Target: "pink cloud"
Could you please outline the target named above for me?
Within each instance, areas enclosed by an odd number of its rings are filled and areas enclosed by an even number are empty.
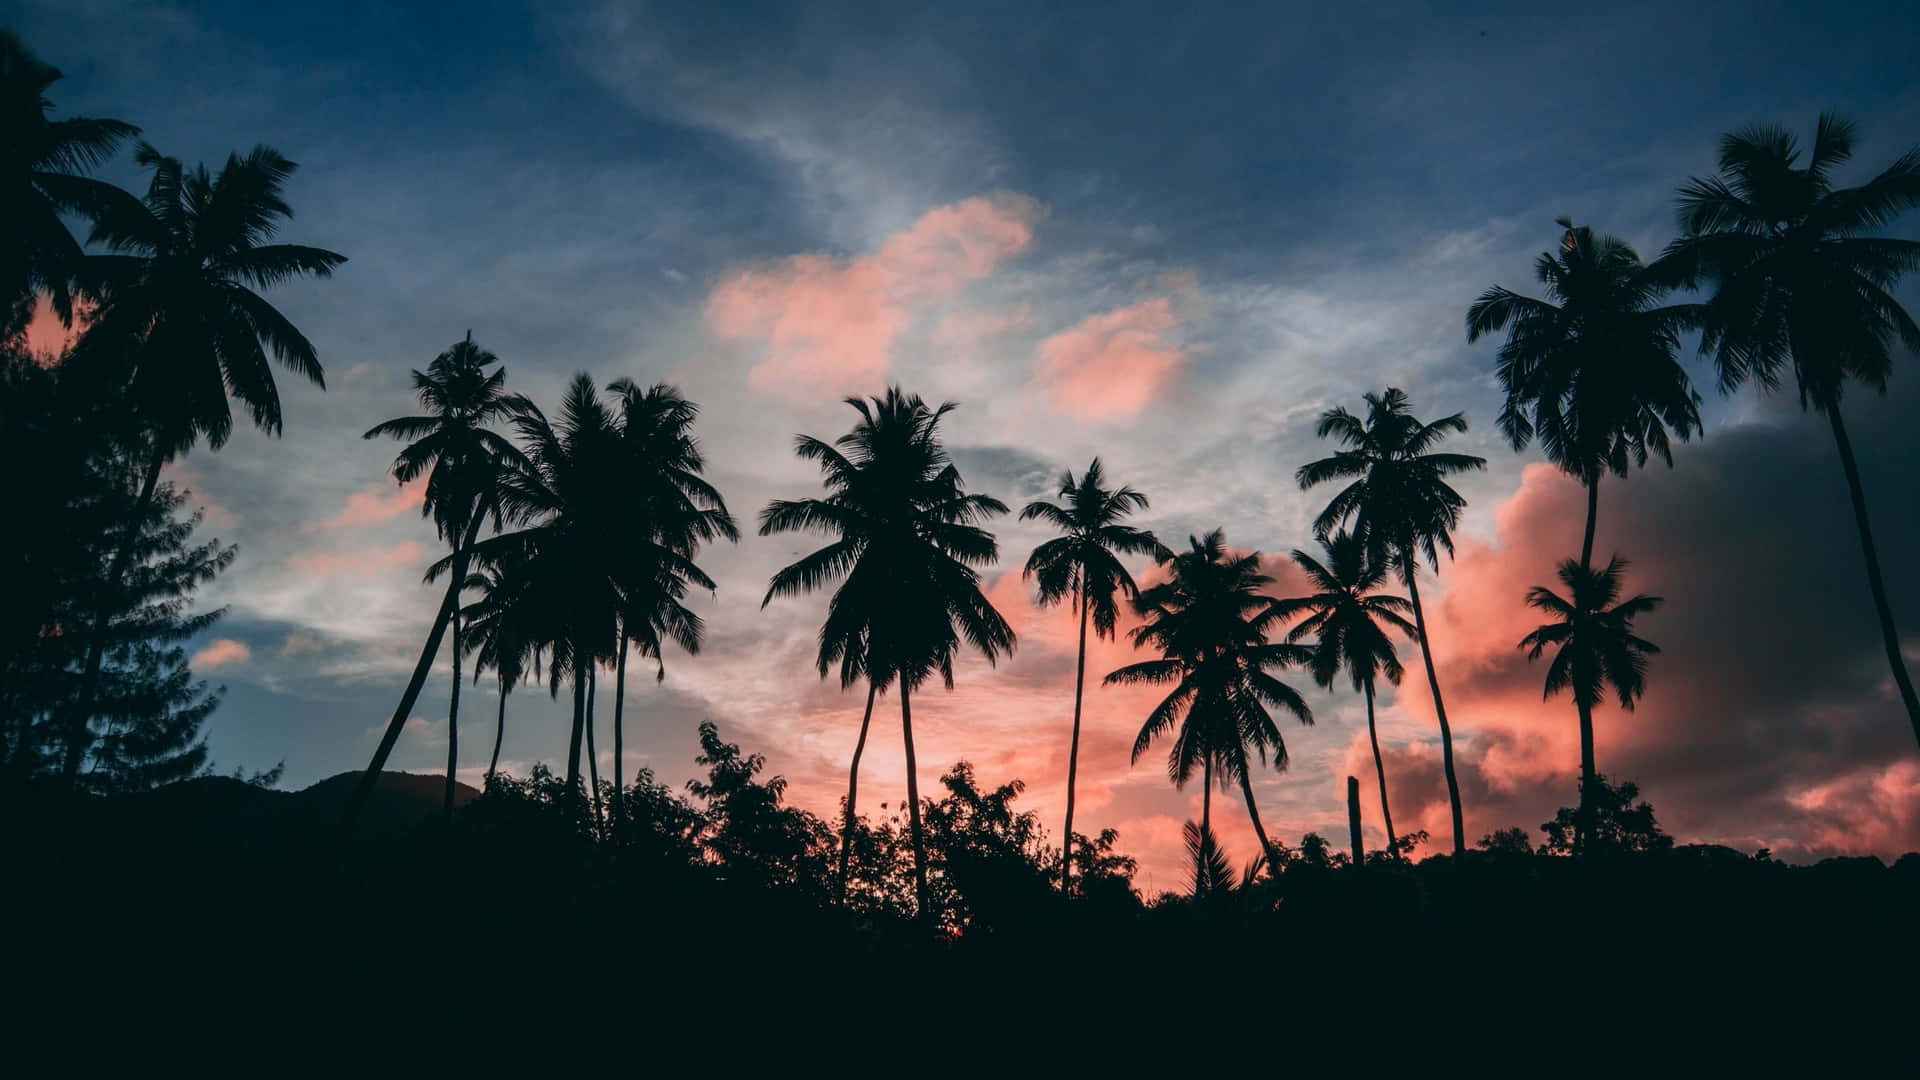
[[[201,669],[209,669],[235,663],[244,663],[251,659],[251,650],[246,644],[232,639],[222,638],[213,641],[193,654],[190,659],[190,666]]]
[[[815,254],[800,255],[730,274],[711,291],[705,308],[709,325],[720,339],[761,343],[767,356],[749,372],[749,384],[762,391],[802,390],[809,394],[869,389],[888,372],[892,347],[922,307],[953,297],[1029,246],[1040,209],[1030,198],[1009,195],[990,199],[976,197],[930,210],[907,229],[888,237],[874,253],[848,258]]]
[[[395,488],[379,483],[371,484],[349,495],[343,509],[337,514],[321,521],[308,523],[304,531],[323,529],[351,528],[380,523],[419,509],[424,497],[424,480],[417,481]]]
[[[57,359],[85,329],[91,311],[83,301],[76,300],[72,327],[63,326],[45,295],[37,298],[33,314],[25,330],[26,345],[30,356],[46,359]]]
[[[1167,335],[1181,325],[1168,297],[1157,297],[1089,318],[1042,341],[1034,380],[1046,389],[1053,408],[1068,415],[1099,420],[1134,418],[1163,392],[1177,374],[1191,347],[1167,341]]]
[[[391,567],[418,563],[424,551],[420,543],[408,540],[387,548],[357,551],[313,552],[297,554],[288,559],[288,564],[294,568],[318,576],[349,574],[363,577]]]

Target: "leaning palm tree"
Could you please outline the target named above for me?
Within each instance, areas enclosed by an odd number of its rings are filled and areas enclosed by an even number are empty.
[[[1333,480],[1349,480],[1314,521],[1316,534],[1327,535],[1351,519],[1369,560],[1396,565],[1409,597],[1441,736],[1444,773],[1448,788],[1455,855],[1466,853],[1466,838],[1450,728],[1433,660],[1417,583],[1418,563],[1423,559],[1437,574],[1439,551],[1452,555],[1451,533],[1466,502],[1447,482],[1448,476],[1485,468],[1485,458],[1432,450],[1448,433],[1463,433],[1469,428],[1463,414],[1456,413],[1428,423],[1414,418],[1406,393],[1390,387],[1382,395],[1366,394],[1367,418],[1363,421],[1340,406],[1321,414],[1315,433],[1321,438],[1335,437],[1344,447],[1332,456],[1302,466],[1295,475],[1302,490]]]
[[[1530,633],[1520,643],[1530,660],[1539,659],[1548,647],[1557,647],[1546,674],[1544,697],[1549,698],[1563,689],[1572,691],[1579,719],[1581,746],[1581,791],[1576,850],[1592,832],[1592,811],[1600,777],[1596,770],[1592,709],[1604,699],[1606,689],[1611,685],[1622,708],[1631,711],[1644,690],[1647,657],[1659,652],[1657,647],[1633,634],[1633,619],[1660,606],[1661,597],[1638,595],[1619,601],[1626,561],[1616,556],[1598,571],[1569,559],[1559,564],[1558,577],[1568,591],[1565,598],[1543,585],[1529,591],[1526,603],[1554,618]]]
[[[0,204],[7,207],[0,224],[0,342],[24,330],[37,293],[45,293],[63,324],[72,325],[74,282],[84,276],[85,253],[60,216],[71,211],[97,217],[111,202],[132,198],[111,185],[84,174],[104,163],[124,140],[140,133],[137,127],[114,119],[79,117],[51,120],[45,92],[63,73],[34,56],[11,30],[0,29]]]
[[[1074,801],[1086,658],[1086,636],[1090,616],[1097,636],[1111,639],[1116,632],[1118,593],[1131,600],[1138,595],[1137,585],[1118,557],[1122,555],[1151,555],[1161,562],[1172,555],[1151,533],[1122,524],[1126,517],[1149,506],[1148,497],[1126,486],[1107,491],[1101,461],[1096,457],[1078,480],[1069,472],[1062,477],[1059,493],[1065,506],[1038,500],[1024,507],[1019,520],[1043,519],[1063,533],[1033,549],[1022,576],[1037,581],[1039,603],[1048,607],[1069,598],[1079,616],[1078,654],[1063,836],[1062,891],[1071,895]]]
[[[1190,549],[1165,561],[1169,579],[1140,592],[1133,605],[1144,621],[1130,633],[1135,646],[1158,647],[1162,658],[1130,664],[1106,675],[1105,684],[1176,685],[1147,717],[1133,745],[1134,763],[1163,735],[1174,733],[1168,760],[1168,775],[1178,788],[1200,773],[1203,793],[1200,834],[1211,836],[1210,797],[1217,772],[1221,784],[1238,783],[1271,873],[1283,864],[1260,819],[1251,784],[1253,757],[1281,772],[1288,765],[1288,749],[1268,707],[1283,709],[1311,725],[1312,711],[1296,691],[1270,674],[1268,669],[1311,662],[1312,650],[1297,644],[1267,640],[1280,618],[1272,599],[1261,592],[1273,579],[1259,570],[1259,553],[1234,556],[1227,551],[1223,530],[1216,529],[1202,538],[1190,538]]]
[[[387,437],[409,440],[390,468],[396,482],[403,485],[426,477],[421,512],[432,519],[440,538],[452,546],[450,601],[443,605],[451,631],[453,677],[449,709],[448,752],[442,814],[451,817],[455,793],[458,750],[458,714],[463,650],[460,593],[467,583],[469,555],[484,520],[490,516],[500,525],[499,478],[502,468],[518,467],[519,450],[490,427],[510,415],[514,398],[504,390],[506,371],[494,354],[476,344],[469,329],[466,337],[438,355],[425,370],[412,372],[416,395],[427,414],[387,420],[364,433],[366,439]],[[394,718],[402,727],[414,703],[404,699]],[[428,638],[436,653],[443,626],[437,625]],[[377,754],[371,774],[384,767],[385,754]],[[390,722],[389,731],[396,739],[399,728]]]
[[[269,242],[291,210],[282,192],[296,165],[271,148],[257,147],[244,157],[232,154],[216,176],[202,166],[192,170],[141,142],[134,160],[154,173],[144,200],[115,199],[100,208],[90,239],[112,252],[89,257],[101,303],[70,361],[90,378],[125,387],[147,442],[145,471],[135,512],[150,502],[163,465],[204,438],[212,451],[223,447],[233,427],[229,396],[244,405],[256,425],[272,435],[281,432],[282,410],[268,353],[292,371],[324,389],[324,373],[313,344],[257,291],[305,276],[327,278],[346,257],[317,248]],[[89,712],[103,647],[96,631],[80,689],[79,715]],[[123,545],[109,570],[109,581],[118,582],[126,571],[131,548]],[[69,752],[68,776],[77,772],[79,760]]]
[[[1550,460],[1586,487],[1587,511],[1581,565],[1591,566],[1600,479],[1608,471],[1625,478],[1630,463],[1644,468],[1651,452],[1672,466],[1671,437],[1684,441],[1700,430],[1699,399],[1678,360],[1681,331],[1699,322],[1699,305],[1659,305],[1665,286],[1649,273],[1630,244],[1560,218],[1563,233],[1559,252],[1539,255],[1535,273],[1550,299],[1531,298],[1494,285],[1469,307],[1466,321],[1469,342],[1506,329],[1509,337],[1499,350],[1497,373],[1507,397],[1497,422],[1517,452],[1537,437]]]
[[[817,665],[822,677],[838,665],[844,687],[863,677],[869,682],[869,719],[873,695],[896,681],[900,692],[917,909],[922,919],[931,917],[910,711],[911,692],[937,671],[951,689],[953,659],[964,641],[992,662],[1015,647],[1015,633],[982,593],[975,568],[992,564],[999,552],[992,534],[975,524],[1007,510],[997,498],[967,492],[939,437],[938,424],[955,405],[932,406],[891,386],[883,397],[845,399],[861,417],[853,429],[831,444],[806,435],[797,438],[797,454],[820,465],[828,492],[824,498],[773,501],[761,512],[760,534],[815,530],[836,539],[773,575],[765,600],[810,592],[840,578],[821,631]],[[845,884],[845,844],[855,818],[856,755],[845,813],[842,860],[842,892]],[[865,721],[856,753],[865,745]]]
[[[1920,328],[1893,296],[1900,278],[1920,265],[1920,242],[1870,235],[1920,202],[1920,146],[1909,150],[1868,182],[1848,189],[1834,186],[1834,170],[1851,157],[1857,133],[1853,124],[1829,113],[1821,117],[1804,167],[1796,138],[1783,128],[1762,125],[1722,137],[1718,177],[1692,179],[1679,191],[1680,236],[1654,265],[1671,283],[1709,288],[1701,347],[1715,359],[1723,392],[1752,380],[1771,393],[1790,369],[1802,406],[1825,415],[1831,427],[1847,485],[1887,659],[1918,741],[1920,737],[1920,700],[1907,670],[1873,539],[1862,482],[1841,411],[1842,394],[1850,380],[1884,394],[1896,339],[1910,351],[1920,351]]]
[[[1274,608],[1284,618],[1307,617],[1294,625],[1286,640],[1296,643],[1313,636],[1310,669],[1317,684],[1331,689],[1339,670],[1347,670],[1355,690],[1364,693],[1370,742],[1377,775],[1389,852],[1398,853],[1375,717],[1375,682],[1380,675],[1397,687],[1404,672],[1386,628],[1395,629],[1417,640],[1418,628],[1404,617],[1413,609],[1405,597],[1377,593],[1393,569],[1389,563],[1369,560],[1362,541],[1344,529],[1320,540],[1326,562],[1296,548],[1290,555],[1317,591],[1308,596],[1277,601]]]

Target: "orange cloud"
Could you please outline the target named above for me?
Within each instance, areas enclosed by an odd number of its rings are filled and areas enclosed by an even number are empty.
[[[1180,325],[1168,297],[1156,297],[1107,313],[1091,317],[1042,341],[1034,380],[1047,389],[1052,405],[1060,412],[1087,419],[1127,419],[1138,415],[1168,386],[1190,351],[1190,347],[1166,341],[1166,336]]]
[[[734,272],[721,281],[708,296],[706,314],[710,327],[720,339],[760,342],[767,356],[749,371],[749,385],[763,391],[797,390],[811,394],[868,389],[887,374],[893,345],[922,306],[950,298],[1029,246],[1039,213],[1037,204],[1021,195],[971,199],[932,209],[905,230],[888,237],[875,253],[849,258],[809,254]]]
[[[73,324],[70,328],[61,323],[45,295],[36,298],[34,311],[25,330],[26,345],[29,355],[48,361],[57,360],[85,329],[91,310],[84,301],[75,299]]]
[[[380,523],[419,509],[424,499],[424,480],[417,480],[394,489],[377,482],[349,495],[345,505],[338,514],[318,522],[309,523],[305,530],[351,528]]]
[[[213,641],[193,654],[190,659],[190,665],[195,668],[209,669],[229,664],[247,662],[251,657],[251,649],[245,644],[234,639],[221,638]]]
[[[417,542],[408,540],[387,548],[361,551],[301,553],[288,558],[288,565],[316,576],[327,576],[344,573],[365,577],[385,568],[416,563],[422,557],[423,547]]]

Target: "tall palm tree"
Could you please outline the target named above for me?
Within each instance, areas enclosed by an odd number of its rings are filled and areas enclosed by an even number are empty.
[[[1118,614],[1115,595],[1122,594],[1130,601],[1138,595],[1137,585],[1118,557],[1122,555],[1150,555],[1160,562],[1172,555],[1152,534],[1123,524],[1124,519],[1149,505],[1148,497],[1128,487],[1107,491],[1101,461],[1096,457],[1078,480],[1070,471],[1063,476],[1059,492],[1065,506],[1034,500],[1021,511],[1020,520],[1042,519],[1063,533],[1033,549],[1022,575],[1037,582],[1039,603],[1048,607],[1070,598],[1079,617],[1078,653],[1063,837],[1062,891],[1071,895],[1074,801],[1086,658],[1086,636],[1090,616],[1097,636],[1113,638]]]
[[[1577,848],[1591,832],[1591,816],[1599,777],[1595,763],[1592,709],[1601,702],[1609,685],[1615,692],[1622,708],[1631,711],[1644,690],[1647,658],[1659,652],[1657,647],[1633,634],[1633,619],[1660,606],[1661,597],[1638,595],[1619,601],[1626,561],[1616,556],[1598,571],[1569,559],[1559,564],[1558,577],[1568,591],[1565,598],[1545,586],[1535,586],[1529,593],[1526,602],[1554,619],[1526,635],[1519,644],[1531,660],[1538,659],[1548,647],[1557,647],[1546,674],[1544,697],[1548,699],[1561,690],[1571,690],[1579,717],[1581,745],[1581,794]]]
[[[722,538],[737,542],[740,532],[719,491],[703,477],[705,458],[691,430],[700,410],[674,387],[659,383],[645,389],[623,377],[607,387],[618,398],[623,500],[629,519],[625,527],[629,535],[645,536],[649,543],[628,548],[629,563],[620,568],[620,633],[617,647],[614,719],[613,804],[615,828],[624,820],[623,717],[626,659],[630,642],[656,661],[656,681],[665,680],[663,642],[672,640],[691,656],[701,651],[704,630],[701,618],[681,602],[691,582],[675,563],[650,557],[660,548],[690,561],[702,545]]]
[[[1526,297],[1495,285],[1470,306],[1466,319],[1469,342],[1506,329],[1510,335],[1499,351],[1497,373],[1507,397],[1497,422],[1515,450],[1523,450],[1537,434],[1549,459],[1587,488],[1587,515],[1580,562],[1590,567],[1597,515],[1598,484],[1606,471],[1625,478],[1630,462],[1644,468],[1651,452],[1672,465],[1671,436],[1684,441],[1700,430],[1699,399],[1678,360],[1681,331],[1699,322],[1699,305],[1658,305],[1667,287],[1648,271],[1630,244],[1558,218],[1564,231],[1558,253],[1542,253],[1536,261],[1536,275],[1550,299]]]
[[[1466,838],[1450,728],[1434,664],[1417,583],[1418,563],[1423,559],[1437,574],[1439,551],[1452,555],[1451,533],[1466,502],[1447,482],[1448,476],[1485,468],[1485,458],[1432,450],[1448,433],[1463,433],[1469,429],[1464,414],[1456,413],[1428,423],[1414,418],[1406,393],[1390,387],[1382,394],[1366,394],[1367,417],[1364,421],[1338,406],[1322,414],[1315,430],[1319,438],[1336,438],[1344,447],[1331,456],[1302,466],[1295,475],[1302,490],[1335,480],[1349,480],[1314,521],[1316,534],[1329,534],[1350,519],[1371,560],[1397,566],[1409,597],[1441,736],[1444,772],[1448,788],[1455,855],[1466,853]]]
[[[495,742],[486,776],[489,784],[497,775],[502,746],[508,694],[530,673],[539,679],[540,657],[534,643],[523,639],[514,617],[518,591],[525,587],[526,577],[514,568],[490,567],[469,575],[466,588],[479,594],[479,598],[463,609],[462,615],[467,631],[467,647],[475,654],[474,682],[490,669],[497,675],[499,696]]]
[[[1015,647],[1015,633],[982,593],[976,568],[994,563],[999,552],[993,535],[976,523],[1007,511],[1003,502],[983,494],[967,492],[939,437],[938,425],[954,404],[934,406],[891,386],[883,397],[845,399],[860,416],[854,428],[831,444],[804,434],[796,439],[796,453],[820,466],[828,494],[823,498],[772,501],[760,515],[760,535],[817,530],[836,539],[773,575],[765,600],[808,592],[840,578],[821,631],[817,664],[822,676],[838,664],[844,687],[863,676],[869,680],[869,718],[873,694],[897,680],[900,693],[917,906],[921,918],[931,918],[911,721],[910,693],[936,671],[950,690],[953,659],[964,641],[992,662]],[[851,780],[845,815],[849,834],[855,817],[854,784]]]
[[[438,355],[425,370],[411,373],[417,398],[428,414],[390,419],[363,433],[366,439],[390,437],[409,441],[389,470],[401,485],[427,477],[421,511],[433,520],[439,537],[451,545],[453,556],[449,614],[453,675],[449,712],[448,756],[442,813],[451,816],[456,788],[459,695],[463,649],[459,594],[467,583],[470,550],[484,519],[491,515],[497,529],[500,523],[498,492],[500,471],[515,464],[520,451],[490,427],[511,415],[513,397],[504,390],[506,371],[494,354],[476,344],[469,329],[465,338]],[[370,772],[384,766],[382,754]],[[407,711],[395,714],[403,726]]]
[[[1274,608],[1282,617],[1291,619],[1310,612],[1288,632],[1288,642],[1300,642],[1312,635],[1310,670],[1319,686],[1331,688],[1340,669],[1347,670],[1355,690],[1364,693],[1370,742],[1375,763],[1389,852],[1399,851],[1389,808],[1384,766],[1377,736],[1375,713],[1375,681],[1381,675],[1397,687],[1404,672],[1386,628],[1393,628],[1417,640],[1418,628],[1404,617],[1413,610],[1406,598],[1377,592],[1392,571],[1391,563],[1368,560],[1364,544],[1348,531],[1344,530],[1320,539],[1326,562],[1296,548],[1290,555],[1317,591],[1308,596],[1277,601]]]
[[[1133,606],[1145,621],[1130,633],[1135,646],[1158,647],[1162,658],[1130,664],[1106,675],[1105,684],[1176,685],[1149,715],[1136,738],[1131,758],[1135,763],[1161,735],[1176,733],[1168,758],[1169,778],[1181,788],[1199,771],[1203,786],[1201,835],[1211,835],[1210,798],[1217,771],[1222,784],[1238,783],[1271,873],[1282,863],[1261,822],[1251,786],[1252,757],[1280,772],[1288,765],[1288,751],[1269,707],[1284,709],[1306,724],[1312,724],[1312,711],[1296,691],[1270,674],[1268,669],[1311,662],[1311,650],[1297,644],[1267,640],[1281,617],[1272,599],[1261,592],[1274,579],[1260,571],[1258,552],[1235,557],[1227,551],[1223,530],[1215,529],[1203,538],[1190,538],[1190,549],[1166,560],[1169,579],[1139,592]]]
[[[0,218],[0,250],[6,262],[0,265],[0,340],[7,340],[26,328],[36,293],[45,292],[62,323],[72,325],[74,281],[83,276],[84,250],[60,218],[66,211],[98,216],[110,202],[131,198],[110,184],[84,175],[109,159],[123,141],[140,133],[137,127],[114,119],[78,117],[51,120],[45,92],[63,73],[34,56],[11,30],[0,29],[0,203],[8,209]]]
[[[102,303],[72,358],[90,376],[125,386],[150,445],[138,506],[149,503],[163,466],[204,437],[210,450],[221,449],[233,428],[229,396],[245,405],[255,425],[273,435],[281,432],[282,411],[268,352],[290,370],[324,389],[324,373],[313,345],[284,315],[256,292],[304,276],[327,278],[346,257],[320,248],[269,242],[291,212],[282,190],[297,166],[273,149],[258,145],[244,157],[232,153],[216,176],[202,166],[192,170],[142,142],[134,160],[154,173],[144,200],[114,198],[100,208],[90,238],[112,253],[89,257]],[[77,713],[89,712],[101,657],[98,643],[90,650]],[[124,546],[109,571],[109,581],[119,582],[131,553]],[[77,771],[78,759],[69,755],[68,775]]]
[[[1782,127],[1761,126],[1722,136],[1717,177],[1692,179],[1680,189],[1679,216],[1682,233],[1655,264],[1655,271],[1678,285],[1708,287],[1701,350],[1713,354],[1723,392],[1752,380],[1771,393],[1790,369],[1802,405],[1828,418],[1845,476],[1887,659],[1915,734],[1920,741],[1920,701],[1906,666],[1876,552],[1861,478],[1840,409],[1844,390],[1850,381],[1884,394],[1896,339],[1910,351],[1920,351],[1920,327],[1893,297],[1899,278],[1920,266],[1920,243],[1870,234],[1920,203],[1920,146],[1909,150],[1870,180],[1856,187],[1835,187],[1834,170],[1851,158],[1857,133],[1853,124],[1830,113],[1821,116],[1804,167],[1796,138]]]

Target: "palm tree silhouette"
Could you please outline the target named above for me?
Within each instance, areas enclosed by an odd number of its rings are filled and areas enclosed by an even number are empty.
[[[1677,359],[1680,332],[1700,321],[1700,305],[1657,306],[1666,287],[1646,271],[1633,247],[1612,236],[1600,236],[1564,217],[1557,220],[1564,230],[1559,252],[1540,254],[1535,273],[1551,300],[1523,296],[1496,285],[1469,306],[1466,321],[1469,342],[1506,329],[1510,335],[1499,351],[1497,372],[1507,398],[1497,422],[1517,452],[1537,435],[1549,459],[1585,486],[1588,508],[1580,563],[1591,567],[1600,479],[1607,470],[1625,478],[1630,463],[1644,467],[1651,452],[1672,466],[1671,435],[1684,441],[1700,430],[1699,399]]]
[[[453,677],[449,710],[448,753],[443,812],[450,817],[456,788],[459,697],[463,648],[460,592],[467,585],[469,553],[484,520],[491,515],[499,528],[498,482],[501,469],[520,456],[512,443],[489,427],[510,415],[513,398],[503,390],[506,372],[496,355],[476,344],[469,330],[466,337],[438,355],[424,372],[412,372],[416,396],[428,414],[390,419],[366,431],[362,437],[411,440],[395,459],[390,472],[401,485],[426,477],[421,514],[432,519],[440,538],[451,545],[454,557],[448,602],[442,605],[451,631]],[[396,717],[402,727],[414,703],[404,699]],[[428,640],[437,654],[442,625],[436,625]],[[378,755],[369,772],[376,775],[384,765],[385,755]],[[389,731],[397,738],[398,730],[390,721]]]
[[[1350,479],[1315,520],[1315,533],[1325,536],[1352,518],[1354,532],[1366,547],[1368,560],[1397,566],[1409,597],[1441,736],[1444,772],[1448,787],[1455,855],[1466,853],[1466,839],[1450,729],[1433,660],[1417,583],[1418,562],[1423,558],[1437,574],[1439,550],[1452,554],[1451,533],[1466,502],[1445,480],[1451,475],[1485,468],[1485,458],[1432,451],[1448,433],[1465,433],[1469,424],[1460,412],[1425,424],[1412,415],[1410,401],[1402,390],[1389,387],[1382,395],[1366,394],[1367,418],[1364,422],[1340,406],[1322,413],[1315,431],[1319,438],[1335,437],[1345,447],[1329,457],[1302,466],[1295,475],[1302,491],[1331,480]]]
[[[1518,647],[1528,650],[1528,660],[1538,659],[1548,647],[1557,647],[1546,674],[1544,699],[1570,688],[1578,711],[1581,742],[1581,806],[1578,848],[1591,831],[1591,816],[1600,777],[1596,770],[1592,712],[1611,685],[1622,708],[1631,711],[1643,692],[1648,657],[1659,652],[1657,647],[1633,634],[1633,618],[1658,608],[1662,598],[1639,594],[1619,602],[1626,561],[1616,556],[1598,571],[1569,559],[1559,564],[1558,577],[1568,591],[1565,598],[1545,586],[1535,586],[1527,595],[1527,603],[1555,619],[1524,636]]]
[[[132,198],[106,182],[84,175],[105,162],[125,139],[139,135],[138,127],[113,119],[80,117],[52,120],[47,115],[52,106],[43,94],[63,73],[34,56],[11,30],[0,29],[0,203],[9,208],[0,221],[0,249],[6,261],[0,272],[0,340],[10,339],[26,328],[36,293],[45,292],[62,324],[72,325],[74,283],[84,275],[86,255],[60,216],[72,211],[96,218],[110,202]]]
[[[1136,763],[1157,738],[1174,731],[1167,772],[1177,787],[1183,787],[1198,770],[1204,783],[1200,835],[1211,836],[1210,798],[1216,770],[1222,783],[1238,783],[1271,873],[1282,863],[1261,822],[1251,786],[1252,753],[1282,772],[1288,763],[1288,749],[1268,707],[1289,710],[1304,724],[1312,724],[1312,711],[1296,691],[1267,672],[1269,668],[1310,663],[1313,650],[1297,644],[1267,640],[1280,617],[1272,598],[1260,593],[1273,579],[1259,570],[1259,552],[1234,557],[1227,551],[1223,531],[1217,528],[1202,538],[1190,538],[1190,549],[1166,560],[1170,578],[1139,593],[1133,604],[1145,621],[1130,633],[1135,646],[1151,645],[1161,650],[1161,659],[1138,662],[1108,673],[1104,684],[1176,685],[1147,717],[1134,743],[1131,758]]]
[[[1752,379],[1769,393],[1780,386],[1784,369],[1790,369],[1802,406],[1824,414],[1830,423],[1847,484],[1887,659],[1916,736],[1920,741],[1920,702],[1900,650],[1900,639],[1880,569],[1859,470],[1841,414],[1842,393],[1850,380],[1884,394],[1896,339],[1910,351],[1920,351],[1920,327],[1892,296],[1900,278],[1920,264],[1920,242],[1867,235],[1920,203],[1920,146],[1909,150],[1871,180],[1854,188],[1835,188],[1832,171],[1851,158],[1856,137],[1855,125],[1830,113],[1822,115],[1804,168],[1797,139],[1782,127],[1760,126],[1722,136],[1717,177],[1692,179],[1680,189],[1678,207],[1682,236],[1671,243],[1653,268],[1665,280],[1688,287],[1709,286],[1701,348],[1714,356],[1723,392]]]
[[[529,672],[539,679],[540,655],[535,643],[523,639],[513,617],[517,591],[526,587],[527,577],[515,568],[490,567],[468,575],[466,589],[479,593],[479,598],[462,610],[468,647],[474,654],[474,682],[488,669],[496,673],[499,691],[496,737],[486,778],[490,784],[497,775],[504,734],[507,697]]]
[[[277,436],[283,421],[268,352],[290,370],[324,389],[324,373],[313,345],[285,316],[254,291],[304,276],[327,278],[346,257],[314,247],[268,242],[291,212],[282,190],[297,166],[270,147],[258,146],[244,157],[231,153],[216,177],[202,165],[191,171],[142,142],[134,160],[153,173],[145,199],[114,198],[100,206],[90,238],[112,253],[89,257],[103,301],[72,359],[90,377],[124,387],[150,442],[136,513],[150,502],[163,465],[204,437],[210,450],[221,449],[233,429],[229,396],[244,404],[257,427]],[[90,650],[76,713],[89,712],[104,645],[97,642]],[[125,572],[130,550],[123,546],[108,574],[116,584]],[[68,776],[78,771],[78,758],[69,753]]]
[[[607,387],[619,400],[622,506],[627,513],[626,533],[648,538],[648,543],[627,549],[628,560],[619,568],[620,632],[617,646],[612,799],[616,829],[624,819],[623,718],[626,660],[630,641],[656,661],[656,681],[665,680],[663,642],[670,639],[692,656],[701,650],[704,630],[701,618],[681,603],[690,582],[679,560],[691,561],[701,545],[722,538],[737,542],[740,532],[719,491],[701,475],[706,461],[691,430],[700,410],[674,387],[659,383],[645,389],[623,377]],[[660,550],[674,554],[675,560],[652,557]],[[711,590],[713,584],[702,575],[698,583]]]
[[[1297,643],[1313,635],[1310,669],[1318,685],[1330,688],[1342,668],[1350,675],[1354,688],[1365,696],[1369,734],[1376,769],[1389,852],[1398,852],[1375,721],[1375,679],[1381,675],[1397,687],[1404,673],[1386,626],[1417,640],[1418,628],[1404,617],[1412,608],[1404,597],[1376,593],[1391,571],[1390,563],[1368,560],[1364,544],[1348,531],[1344,530],[1320,539],[1326,562],[1296,548],[1290,555],[1317,591],[1309,596],[1276,601],[1275,609],[1284,618],[1295,618],[1304,613],[1312,613],[1293,627],[1286,640]]]
[[[1021,510],[1020,521],[1043,519],[1064,534],[1034,548],[1022,573],[1027,580],[1037,579],[1039,603],[1048,607],[1070,598],[1080,618],[1074,706],[1063,835],[1062,892],[1071,895],[1074,798],[1085,672],[1087,628],[1090,614],[1097,635],[1112,639],[1117,629],[1116,593],[1122,593],[1130,600],[1138,596],[1137,585],[1117,556],[1148,554],[1163,562],[1172,555],[1152,534],[1121,524],[1126,517],[1149,506],[1148,497],[1126,486],[1107,491],[1101,461],[1096,457],[1078,480],[1068,471],[1062,478],[1059,493],[1066,506],[1036,500]]]
[[[937,670],[948,689],[953,686],[952,663],[963,639],[992,663],[1015,647],[1015,633],[981,592],[975,567],[991,565],[999,553],[993,535],[975,523],[1006,512],[1005,504],[987,495],[967,492],[939,437],[938,424],[955,404],[929,407],[917,396],[890,386],[884,397],[844,399],[861,417],[853,429],[831,444],[803,434],[796,439],[796,453],[821,466],[827,497],[773,501],[761,512],[760,534],[818,530],[837,539],[774,574],[764,600],[810,592],[840,578],[821,630],[817,666],[823,678],[838,664],[843,688],[864,677],[869,681],[868,720],[875,694],[897,679],[900,691],[917,909],[922,919],[931,917],[910,710],[910,693]],[[842,842],[841,891],[844,899],[848,842],[854,822],[859,753],[864,749],[867,723],[864,719],[852,766]]]

